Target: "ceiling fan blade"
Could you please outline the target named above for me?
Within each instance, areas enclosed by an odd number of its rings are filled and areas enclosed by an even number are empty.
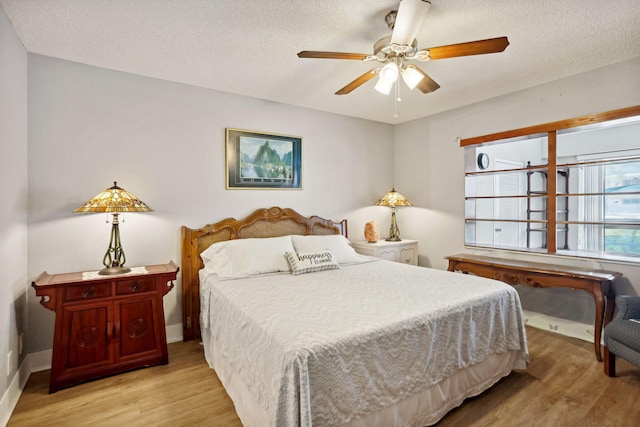
[[[335,52],[313,51],[302,51],[297,54],[299,58],[309,58],[332,59],[336,59],[359,60],[364,60],[371,55],[364,54],[352,53]]]
[[[420,68],[413,65],[409,66],[414,69],[424,76],[422,79],[416,86],[422,93],[426,94],[434,91],[440,88],[440,85],[432,79]]]
[[[378,74],[380,68],[375,68],[363,74],[339,90],[334,94],[338,95],[342,95],[347,94],[359,87],[373,78]]]
[[[455,57],[493,53],[503,52],[509,44],[507,37],[496,38],[476,41],[429,48],[429,59],[434,60]]]
[[[391,43],[394,44],[410,46],[413,42],[422,23],[429,11],[431,3],[425,0],[402,0],[398,9],[391,39]]]

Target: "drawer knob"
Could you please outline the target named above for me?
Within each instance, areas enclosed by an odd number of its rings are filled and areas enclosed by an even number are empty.
[[[133,292],[137,292],[141,290],[142,288],[142,282],[139,280],[130,284],[130,290]]]
[[[94,286],[90,286],[88,287],[87,287],[82,291],[81,296],[84,298],[90,298],[96,295],[96,289]]]

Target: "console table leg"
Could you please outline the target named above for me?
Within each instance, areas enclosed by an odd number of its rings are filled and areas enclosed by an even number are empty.
[[[594,333],[594,342],[596,357],[598,362],[602,362],[601,345],[601,338],[603,326],[604,312],[604,299],[602,294],[602,290],[600,286],[595,286],[593,289],[592,295],[594,299],[596,315]]]

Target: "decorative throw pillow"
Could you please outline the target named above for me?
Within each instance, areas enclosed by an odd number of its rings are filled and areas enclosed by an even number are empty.
[[[325,249],[330,251],[339,265],[351,264],[363,262],[363,257],[358,254],[350,244],[349,240],[342,235],[309,235],[305,236],[299,235],[291,235],[293,245],[298,253],[325,250]]]
[[[310,252],[286,252],[285,256],[291,268],[293,276],[295,275],[326,270],[338,269],[339,267],[331,252],[325,249],[320,251]]]

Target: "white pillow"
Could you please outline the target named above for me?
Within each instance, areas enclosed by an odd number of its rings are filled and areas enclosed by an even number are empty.
[[[289,264],[284,256],[285,252],[295,251],[290,236],[281,236],[283,237],[238,239],[214,243],[201,254],[205,269],[210,272],[216,274],[220,277],[229,278],[245,277],[258,274],[290,271]]]
[[[362,262],[362,258],[358,255],[350,244],[347,238],[342,235],[311,235],[307,236],[295,235],[291,236],[294,248],[298,252],[312,252],[327,249],[332,253],[336,261],[341,265]]]
[[[285,253],[286,258],[291,266],[292,274],[295,275],[320,271],[337,269],[340,267],[329,250],[320,250],[322,251],[308,252],[289,252]]]

